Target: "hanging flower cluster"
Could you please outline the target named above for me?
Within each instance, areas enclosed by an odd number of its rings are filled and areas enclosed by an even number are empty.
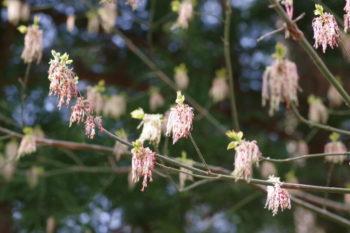
[[[309,108],[308,116],[309,120],[319,123],[326,123],[328,119],[328,112],[326,106],[323,104],[321,99],[312,95],[311,94],[308,98]]]
[[[73,14],[68,16],[67,15],[66,24],[66,28],[68,32],[72,32],[74,30],[75,26],[75,15]]]
[[[128,146],[118,141],[116,141],[113,149],[113,153],[116,157],[117,161],[119,161],[122,155],[127,153],[129,150],[128,151]],[[127,135],[123,128],[119,130],[118,129],[115,133],[119,138],[125,141],[128,141]]]
[[[149,106],[151,111],[154,111],[160,107],[162,107],[164,104],[164,99],[162,95],[160,93],[159,89],[155,87],[153,87],[150,89],[150,93]]]
[[[182,138],[186,138],[190,135],[192,128],[192,122],[194,118],[193,108],[186,104],[184,104],[185,98],[184,94],[183,96],[179,90],[177,93],[176,106],[171,108],[170,111],[167,124],[166,136],[170,136],[172,133],[173,143],[174,145],[178,140]]]
[[[332,133],[329,138],[330,138],[331,142],[329,142],[325,145],[324,149],[324,153],[331,154],[347,153],[347,149],[345,145],[340,140],[339,142],[340,135],[336,133]],[[339,163],[339,164],[343,163],[346,158],[346,156],[344,155],[335,155],[333,156],[326,156],[325,159],[327,162],[334,163]]]
[[[17,159],[18,159],[24,155],[34,153],[36,150],[36,142],[35,137],[33,133],[33,129],[28,127],[26,127],[23,129],[24,135],[20,143],[16,158]]]
[[[235,158],[233,175],[236,181],[240,178],[245,178],[248,182],[252,176],[252,167],[254,163],[259,167],[259,159],[262,155],[258,146],[255,141],[249,141],[243,140],[243,132],[236,132],[232,130],[225,133],[229,138],[233,140],[228,145],[227,150],[235,149]]]
[[[62,56],[59,52],[52,51],[52,55],[54,56],[54,59],[50,61],[49,75],[48,78],[50,81],[50,91],[49,95],[54,95],[58,96],[59,100],[58,108],[61,109],[62,104],[69,106],[70,102],[72,98],[76,98],[76,104],[71,108],[70,125],[71,126],[73,122],[78,124],[84,121],[85,129],[85,133],[90,139],[94,138],[96,132],[95,128],[98,127],[101,132],[102,130],[102,121],[100,117],[92,117],[93,109],[89,101],[82,97],[78,97],[79,92],[77,86],[78,78],[73,71],[68,65],[72,64],[73,60],[69,60],[69,55],[65,53]]]
[[[179,177],[179,187],[181,191],[185,186],[187,179],[188,181],[192,181],[194,180],[193,175],[193,171],[185,168],[183,167],[180,168]],[[184,151],[182,151],[182,155],[179,159],[181,162],[189,166],[193,166],[193,161],[189,159],[187,159],[187,153]]]
[[[338,107],[342,105],[343,103],[343,98],[339,93],[337,89],[332,85],[330,85],[330,86],[327,93],[327,98],[331,107]],[[339,76],[335,77],[337,78],[338,82],[342,84],[341,78]]]
[[[273,115],[275,111],[277,111],[280,103],[285,101],[287,108],[291,102],[298,104],[298,99],[297,94],[299,86],[298,85],[299,78],[296,65],[292,62],[284,58],[286,54],[286,50],[285,46],[280,43],[276,43],[276,52],[272,56],[276,59],[272,65],[267,67],[263,75],[262,86],[262,104],[264,107],[269,99],[269,115]]]
[[[145,114],[142,108],[141,108],[134,110],[131,114],[132,118],[141,120],[141,122],[137,128],[143,127],[141,134],[138,140],[142,143],[144,143],[144,141],[148,141],[154,145],[156,147],[158,146],[161,138],[162,124],[162,119],[163,115],[161,114]]]
[[[11,24],[16,25],[18,24],[20,20],[24,21],[28,21],[30,17],[30,8],[29,4],[25,3],[20,2],[22,1],[16,0],[7,0],[9,1],[5,1],[5,3],[7,7],[7,16],[8,20]]]
[[[183,63],[176,67],[175,68],[175,76],[174,76],[177,87],[181,90],[182,90],[186,89],[189,83],[189,77],[188,77],[186,65]]]
[[[216,72],[216,76],[214,80],[211,88],[209,92],[209,94],[212,98],[215,104],[216,103],[223,101],[226,97],[227,99],[229,92],[229,88],[227,82],[227,78],[226,69],[224,68],[222,69],[221,69]]]
[[[18,27],[18,28],[21,33],[25,33],[24,42],[24,48],[22,52],[21,57],[24,61],[26,63],[31,63],[36,61],[37,64],[41,61],[43,49],[43,42],[42,40],[43,34],[42,30],[39,29],[39,18],[35,16],[34,20],[34,24],[30,26],[27,27],[22,25],[23,26]]]
[[[272,211],[274,217],[277,213],[280,208],[282,212],[286,209],[291,209],[291,206],[290,195],[287,190],[280,187],[281,183],[279,177],[270,176],[268,180],[274,183],[274,185],[272,186],[268,186],[267,189],[267,198],[265,206],[268,210]]]
[[[346,0],[346,3],[344,9],[345,12],[344,17],[344,29],[345,33],[347,33],[350,27],[350,0]]]
[[[172,2],[172,10],[177,13],[178,13],[178,17],[176,22],[172,27],[172,29],[176,29],[176,28],[180,27],[184,29],[187,29],[189,25],[189,22],[193,16],[193,10],[194,0],[182,0],[182,2],[176,0]]]
[[[151,183],[152,181],[152,172],[154,168],[156,159],[155,154],[155,152],[152,152],[148,147],[144,148],[141,142],[137,141],[132,143],[134,147],[131,151],[132,155],[132,182],[137,183],[142,176],[143,178],[142,187],[141,191],[145,191],[144,190],[147,186],[148,179]]]
[[[338,25],[335,18],[332,14],[325,12],[322,6],[316,3],[315,8],[316,8],[314,12],[317,17],[313,18],[312,25],[314,33],[314,39],[315,41],[314,46],[316,49],[320,46],[322,46],[323,53],[325,53],[327,46],[331,47],[333,50],[333,48],[338,46],[338,41],[340,36],[339,29]]]
[[[102,7],[99,9],[99,13],[101,20],[101,25],[103,29],[106,33],[111,33],[114,28],[117,16],[117,3],[113,1],[106,1],[102,3]]]
[[[294,9],[294,7],[293,0],[281,0],[281,4],[285,6],[286,12],[289,18],[292,19],[293,19]]]

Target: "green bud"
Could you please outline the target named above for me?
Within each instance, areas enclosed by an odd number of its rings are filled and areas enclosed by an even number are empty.
[[[24,34],[27,33],[28,29],[27,26],[23,25],[19,25],[21,26],[17,27],[17,29],[20,33]]]
[[[139,108],[131,112],[131,117],[135,119],[139,119],[139,120],[143,119],[144,115],[144,112],[142,108]]]

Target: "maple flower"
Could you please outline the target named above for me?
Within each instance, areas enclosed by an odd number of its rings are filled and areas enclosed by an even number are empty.
[[[20,143],[16,158],[17,159],[18,159],[24,155],[34,153],[36,150],[36,140],[34,134],[33,136],[33,132],[32,128],[26,127],[23,129],[24,135]]]
[[[260,171],[261,176],[264,178],[268,178],[270,176],[274,174],[276,174],[277,171],[273,163],[268,161],[264,161],[261,166]]]
[[[151,111],[155,111],[158,108],[163,106],[164,104],[164,99],[162,95],[160,93],[158,88],[153,87],[150,89],[150,93],[149,106]]]
[[[344,17],[344,30],[347,34],[349,27],[350,29],[350,0],[346,0],[346,3],[344,9],[345,12]]]
[[[90,104],[92,109],[98,114],[100,114],[102,111],[104,107],[104,101],[102,96],[97,87],[87,86],[86,89],[86,93],[87,99]]]
[[[75,26],[75,15],[69,15],[68,17],[67,15],[66,24],[66,28],[68,32],[72,32],[74,30]]]
[[[21,1],[17,0],[12,0],[10,1],[6,1],[7,7],[7,14],[8,20],[11,24],[16,25],[17,25],[21,18]]]
[[[328,112],[326,106],[323,104],[321,99],[316,97],[312,95],[311,94],[308,98],[309,108],[308,116],[309,120],[319,123],[326,123],[328,119]]]
[[[78,97],[76,103],[71,109],[72,109],[70,118],[70,122],[69,126],[70,126],[75,122],[78,124],[85,121],[85,117],[90,114],[92,114],[92,109],[89,102],[85,99],[82,97]]]
[[[134,183],[138,182],[141,177],[143,177],[142,187],[141,191],[145,191],[144,190],[147,186],[148,181],[152,182],[153,181],[152,176],[152,172],[154,168],[156,159],[155,154],[155,152],[152,152],[148,147],[144,148],[141,142],[137,141],[133,143],[134,147],[131,151],[132,155],[132,182]]]
[[[171,108],[170,111],[168,119],[167,124],[166,136],[170,136],[172,133],[173,143],[174,145],[178,140],[182,138],[186,138],[190,135],[192,128],[192,122],[194,118],[193,108],[186,104],[184,104],[185,97],[182,95],[180,91],[177,92],[176,106]]]
[[[216,103],[223,101],[228,96],[229,92],[229,88],[226,80],[227,78],[226,70],[224,68],[222,69],[221,69],[216,72],[216,76],[214,80],[213,81],[212,86],[209,92],[209,94],[212,98],[215,104]]]
[[[105,102],[103,109],[103,115],[109,117],[116,119],[120,118],[126,111],[126,99],[124,95],[112,95],[112,96],[108,98]]]
[[[293,19],[294,7],[293,0],[282,0],[281,2],[285,7],[287,14],[290,19]]]
[[[297,70],[296,64],[284,58],[286,52],[286,48],[281,43],[277,43],[276,47],[276,51],[273,55],[274,58],[276,58],[272,65],[267,67],[263,75],[262,86],[262,105],[265,106],[267,101],[269,101],[269,115],[273,115],[275,111],[277,111],[280,103],[285,101],[287,107],[293,102],[298,104],[298,99],[297,94],[299,86],[298,85],[299,78]]]
[[[68,106],[72,98],[76,98],[78,95],[78,90],[77,86],[78,78],[73,71],[68,65],[74,61],[69,60],[69,55],[65,53],[65,54],[61,55],[61,54],[52,50],[52,54],[55,58],[49,62],[50,66],[48,73],[48,78],[50,81],[50,91],[49,95],[53,95],[58,96],[59,99],[58,108],[61,109],[62,104],[66,104]]]
[[[188,28],[189,22],[193,16],[193,0],[182,0],[181,4],[179,1],[173,1],[172,4],[172,10],[178,13],[178,17],[176,22],[172,27],[172,29],[175,29],[179,27],[186,29]]]
[[[128,153],[128,146],[118,141],[116,141],[113,149],[113,153],[116,157],[117,161],[119,161],[122,155]],[[128,139],[126,134],[123,128],[119,130],[114,133],[121,139],[125,141],[128,141]]]
[[[96,129],[95,131],[96,126],[94,121],[94,117],[90,116],[88,116],[85,122],[85,134],[89,137],[87,138],[93,139],[96,133]]]
[[[243,140],[243,133],[241,132],[229,131],[225,134],[230,138],[234,140],[229,143],[227,150],[235,149],[235,158],[233,175],[236,182],[239,178],[243,178],[249,181],[252,176],[252,167],[254,163],[259,167],[259,158],[261,157],[261,153],[256,141],[249,141]]]
[[[141,119],[142,120],[138,127],[136,128],[141,128],[139,127],[143,126],[141,134],[138,140],[142,143],[145,141],[148,141],[157,147],[159,144],[161,138],[162,124],[162,119],[163,115],[161,114],[143,114],[142,118]],[[140,119],[141,118],[137,118],[138,119]]]
[[[265,206],[268,210],[272,211],[273,216],[277,215],[279,208],[282,212],[286,209],[291,209],[291,206],[290,195],[287,190],[280,187],[281,182],[279,177],[270,176],[268,180],[274,183],[274,185],[272,186],[268,186],[267,189],[267,198]]]
[[[343,104],[343,99],[342,97],[333,85],[331,85],[328,90],[327,94],[327,98],[331,107],[338,107]]]
[[[189,83],[189,77],[188,77],[186,65],[183,63],[176,67],[175,68],[175,76],[174,76],[177,87],[181,90],[182,90],[186,89]]]
[[[103,30],[107,33],[111,33],[115,25],[116,20],[117,16],[117,6],[116,2],[112,1],[106,1],[102,3],[102,7],[99,9],[99,13],[101,18],[101,23]]]
[[[193,175],[193,171],[185,168],[183,167],[180,168],[179,177],[179,184],[180,190],[184,188],[187,180],[192,181],[194,180]],[[193,166],[193,161],[189,159],[185,158],[187,157],[187,153],[184,151],[182,151],[182,156],[183,157],[179,158],[181,162],[189,166]]]
[[[95,34],[97,34],[99,32],[99,28],[100,22],[99,18],[97,14],[93,12],[89,12],[87,15],[88,22],[87,27],[87,29],[88,33]]]
[[[31,63],[35,61],[36,61],[37,65],[39,63],[42,57],[43,47],[43,42],[42,40],[43,34],[42,30],[40,30],[36,22],[32,25],[27,27],[23,26],[20,27],[20,31],[25,32],[24,43],[24,48],[22,52],[21,57],[24,61],[26,63]]]
[[[313,19],[312,24],[313,29],[314,33],[314,37],[315,41],[314,46],[316,49],[320,46],[322,46],[323,52],[324,54],[328,45],[329,46],[333,49],[334,47],[338,46],[338,41],[340,36],[339,29],[338,25],[333,15],[329,13],[324,13],[323,7],[321,5],[317,4],[315,5],[316,9],[315,12],[314,10],[315,15],[319,15]]]
[[[331,142],[329,142],[325,145],[324,149],[324,153],[331,154],[347,153],[347,149],[345,145],[345,144],[340,141],[339,140],[340,135],[336,133],[332,133],[329,138],[330,138]],[[346,158],[346,156],[344,155],[336,155],[332,156],[326,156],[325,159],[327,162],[334,163],[343,163],[343,162]]]

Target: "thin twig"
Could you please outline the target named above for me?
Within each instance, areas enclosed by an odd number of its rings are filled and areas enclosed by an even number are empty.
[[[205,160],[203,155],[194,139],[191,133],[189,136],[192,143],[200,159],[205,166],[209,173],[211,172],[209,167],[208,166],[208,165]]]
[[[287,162],[291,162],[302,159],[317,158],[329,156],[349,155],[350,155],[350,152],[346,152],[344,153],[322,153],[308,154],[294,157],[282,159],[275,159],[268,157],[262,157],[261,160],[272,162],[281,163]]]
[[[234,130],[239,131],[239,125],[237,109],[236,101],[235,96],[234,81],[232,65],[230,49],[230,31],[231,19],[232,11],[231,7],[230,2],[229,0],[226,0],[225,5],[226,10],[225,11],[224,32],[224,37],[223,42],[225,59],[226,67],[228,73],[229,87],[230,91],[229,95],[231,107],[231,116]]]

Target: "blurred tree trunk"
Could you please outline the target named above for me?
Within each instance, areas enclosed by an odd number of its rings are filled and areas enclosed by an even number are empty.
[[[11,212],[11,205],[7,202],[0,202],[0,232],[3,233],[14,233],[14,231],[12,229]]]

